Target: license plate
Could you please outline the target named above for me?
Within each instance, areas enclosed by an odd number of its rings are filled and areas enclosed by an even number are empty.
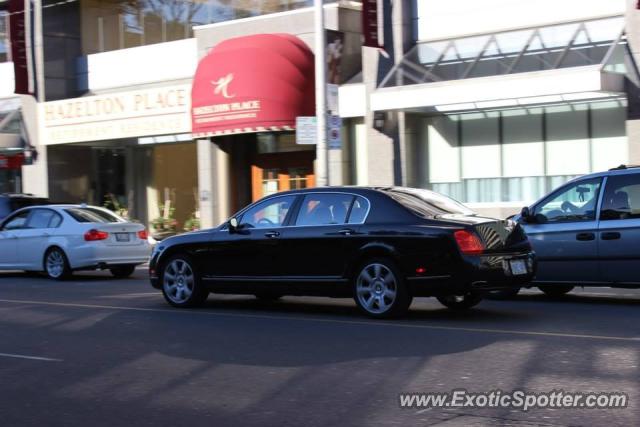
[[[510,268],[513,275],[522,275],[527,274],[527,268],[524,260],[511,260],[510,263]]]
[[[118,242],[129,242],[130,240],[130,238],[129,233],[115,233],[117,243]]]

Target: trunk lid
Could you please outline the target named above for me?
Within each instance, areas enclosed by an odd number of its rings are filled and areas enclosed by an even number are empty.
[[[439,219],[463,226],[468,229],[472,229],[478,236],[484,244],[486,248],[485,253],[522,252],[527,252],[532,250],[523,228],[517,222],[510,220],[502,220],[478,216],[454,215],[442,215]]]
[[[109,233],[108,239],[104,240],[105,244],[115,246],[139,245],[143,240],[139,238],[138,231],[142,231],[146,228],[140,224],[123,222],[121,223],[90,223],[86,224],[87,230],[92,229]]]

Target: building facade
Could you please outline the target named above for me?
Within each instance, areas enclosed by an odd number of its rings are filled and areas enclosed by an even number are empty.
[[[203,227],[216,225],[245,204],[276,191],[315,185],[316,146],[296,143],[295,117],[314,115],[313,61],[314,49],[313,12],[309,1],[173,1],[170,9],[160,0],[137,2],[94,1],[75,2],[43,9],[43,62],[39,70],[46,91],[41,102],[13,96],[10,88],[0,88],[0,110],[5,99],[8,112],[20,110],[29,141],[38,153],[36,162],[1,178],[4,186],[23,190],[48,196],[54,200],[105,205],[163,229],[161,218],[174,220],[180,228],[196,217]],[[361,46],[361,6],[359,2],[332,2],[325,4],[333,114],[340,117],[340,139],[329,148],[329,185],[405,185],[432,189],[450,195],[483,213],[504,217],[575,176],[640,161],[640,106],[638,68],[640,49],[640,11],[633,0],[566,0],[562,2],[513,0],[406,0],[393,2],[382,0],[380,6],[382,49]],[[65,30],[54,32],[63,22]]]

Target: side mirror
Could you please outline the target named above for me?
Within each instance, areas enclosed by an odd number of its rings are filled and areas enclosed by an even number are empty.
[[[520,215],[523,221],[527,223],[531,222],[535,222],[535,217],[532,216],[530,208],[526,206],[522,208],[521,213]]]
[[[231,233],[235,233],[233,232],[237,231],[239,224],[237,218],[233,217],[229,220],[228,224],[229,232]]]

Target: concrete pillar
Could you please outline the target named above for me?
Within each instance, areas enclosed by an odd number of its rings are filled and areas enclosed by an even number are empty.
[[[230,156],[221,147],[207,139],[197,140],[198,174],[198,180],[201,224],[202,228],[208,228],[216,226],[226,219],[231,215],[230,208],[230,184],[229,180],[230,172]]]
[[[640,87],[640,76],[634,75],[627,82],[628,111],[627,130],[627,135],[629,143],[629,164],[640,164]],[[640,10],[637,9],[638,4],[637,0],[627,0],[626,21],[625,26],[628,43],[635,61],[636,66],[640,66]],[[637,70],[629,70],[630,73],[636,73]]]
[[[343,185],[344,180],[343,173],[344,168],[343,153],[343,149],[330,149],[328,152],[328,157],[329,169],[328,173],[329,179],[329,185],[336,186]]]
[[[34,146],[38,153],[38,160],[32,165],[22,167],[22,174],[23,192],[45,197],[49,196],[48,178],[47,148],[40,139],[40,134],[38,124],[38,104],[32,96],[20,96],[21,100],[22,116],[29,140],[30,144]]]
[[[365,118],[367,130],[369,185],[405,185],[407,181],[407,131],[405,112],[394,112],[386,113],[385,128],[381,131],[374,129],[373,124],[374,112],[370,110],[368,97],[367,100],[367,112]],[[384,53],[374,48],[363,48],[363,78],[368,94],[372,93],[391,69],[395,63],[399,62],[413,43],[412,30],[412,2],[408,0],[383,0],[384,28]]]

